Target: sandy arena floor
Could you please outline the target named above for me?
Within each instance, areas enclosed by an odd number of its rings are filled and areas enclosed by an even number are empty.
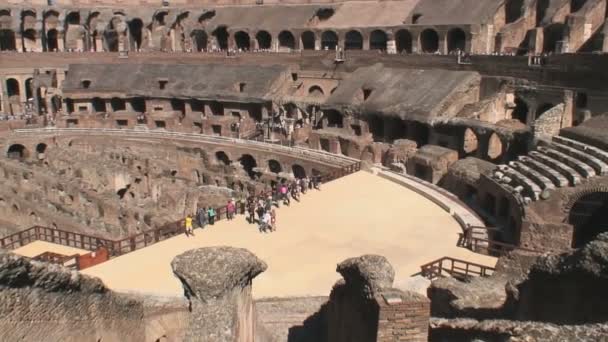
[[[183,292],[180,282],[172,273],[169,262],[178,254],[197,247],[226,245],[247,248],[268,264],[268,270],[254,280],[254,297],[309,295],[328,295],[333,285],[341,277],[335,272],[336,264],[347,258],[369,253],[379,254],[387,257],[397,272],[396,282],[419,271],[420,265],[445,255],[493,266],[496,258],[484,256],[456,247],[457,235],[461,228],[447,213],[431,202],[408,189],[366,172],[359,172],[324,185],[322,191],[307,192],[299,203],[292,202],[290,207],[282,206],[277,213],[278,231],[266,234],[259,233],[256,225],[249,225],[241,215],[233,221],[222,221],[204,230],[195,230],[196,237],[178,236],[83,271],[84,273],[100,277],[110,288],[120,291],[141,292],[172,296],[182,296]]]

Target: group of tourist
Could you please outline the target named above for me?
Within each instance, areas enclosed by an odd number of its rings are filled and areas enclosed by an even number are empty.
[[[279,184],[275,184],[270,191],[260,193],[259,195],[252,195],[247,198],[246,202],[241,200],[238,204],[234,199],[230,199],[225,206],[226,220],[232,220],[236,217],[238,207],[241,207],[241,213],[247,212],[247,221],[251,224],[257,223],[259,232],[272,232],[277,230],[277,217],[274,207],[280,207],[281,202],[289,207],[292,198],[299,202],[300,198],[300,194],[305,194],[308,190],[315,189],[320,190],[320,185],[321,181],[319,175],[311,178],[306,177],[289,182],[283,181]],[[194,236],[194,224],[201,228],[215,223],[218,213],[213,207],[203,207],[198,209],[194,215],[187,215],[184,221],[185,231],[186,236]]]

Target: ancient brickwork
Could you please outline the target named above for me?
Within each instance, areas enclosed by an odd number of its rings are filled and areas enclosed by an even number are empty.
[[[376,302],[379,308],[379,317],[377,342],[389,342],[398,341],[419,342],[428,341],[430,310],[430,301],[424,296],[411,292],[406,292],[408,293],[387,291],[376,297]]]

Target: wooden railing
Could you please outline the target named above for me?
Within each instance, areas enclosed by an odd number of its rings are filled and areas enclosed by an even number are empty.
[[[78,260],[79,254],[70,255],[66,255],[50,252],[47,251],[32,258],[34,260],[58,264],[62,265],[69,268],[77,270],[80,269],[78,264]]]
[[[485,277],[489,276],[494,272],[494,268],[487,266],[466,261],[449,257],[444,257],[420,266],[421,270],[419,274],[431,280],[438,278],[447,276],[461,279],[473,276],[478,276]]]
[[[495,228],[481,227],[469,227],[459,234],[458,246],[467,248],[474,252],[487,254],[498,257],[502,256],[511,251],[516,250],[532,253],[539,254],[542,252],[516,245],[485,238],[476,237],[474,233],[476,230],[497,231],[499,230]]]
[[[185,227],[182,220],[161,227],[149,230],[118,240],[114,240],[88,234],[40,226],[35,226],[13,234],[0,238],[0,248],[14,250],[35,241],[44,241],[70,247],[96,252],[102,247],[106,249],[109,257],[116,257],[142,248],[185,232]],[[327,174],[319,175],[323,183],[342,177],[360,170],[362,164],[358,161]],[[49,252],[36,256],[43,260],[60,263],[62,255]],[[216,209],[216,222],[227,217],[226,207],[224,206]],[[236,214],[245,214],[245,207],[237,205]]]

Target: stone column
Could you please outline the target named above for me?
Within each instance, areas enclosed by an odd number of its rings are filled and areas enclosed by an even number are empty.
[[[21,34],[15,34],[15,47],[17,52],[24,52],[23,47],[23,39]]]
[[[390,54],[396,54],[397,52],[396,42],[395,39],[389,39],[387,42],[387,53]]]
[[[171,264],[174,274],[179,278],[183,285],[186,297],[189,301],[191,312],[189,328],[184,337],[184,341],[250,342],[254,342],[255,330],[255,318],[253,302],[251,293],[252,279],[267,269],[267,265],[248,250],[230,247],[207,247],[188,251],[175,257]]]

